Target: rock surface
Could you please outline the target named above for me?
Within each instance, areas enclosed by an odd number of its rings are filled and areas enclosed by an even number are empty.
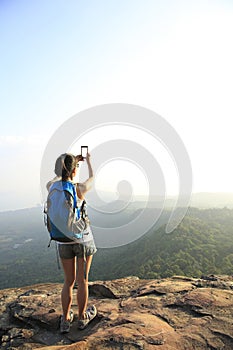
[[[73,323],[70,333],[66,335],[59,334],[59,318],[61,314],[60,295],[62,284],[50,284],[36,285],[28,287],[0,290],[0,329],[1,349],[17,349],[21,350],[40,349],[48,350],[65,349],[127,349],[192,350],[202,349],[221,350],[233,349],[233,278],[229,276],[204,276],[200,279],[188,278],[180,276],[175,276],[171,278],[158,280],[141,280],[136,277],[132,277],[111,281],[96,281],[89,284],[90,297],[89,304],[95,304],[98,310],[98,315],[84,331],[77,330],[77,317]],[[73,305],[73,310],[77,313],[77,306]],[[74,289],[74,302],[76,292]]]

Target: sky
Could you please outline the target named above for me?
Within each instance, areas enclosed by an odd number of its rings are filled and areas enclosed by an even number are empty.
[[[36,1],[10,0],[0,0],[0,116],[1,120],[0,139],[1,172],[0,193],[0,211],[34,206],[41,203],[40,176],[41,161],[47,144],[54,133],[60,126],[77,113],[94,106],[111,103],[135,104],[152,110],[164,118],[177,132],[185,145],[191,161],[193,173],[193,192],[233,192],[232,171],[232,152],[233,82],[233,2],[225,0],[178,1],[166,0],[75,1],[45,0]],[[125,178],[132,183],[136,194],[148,193],[147,175],[135,163],[114,159],[112,163],[96,170],[96,187],[103,191],[116,190],[118,182]],[[167,193],[172,195],[177,193],[178,182],[175,164],[161,144],[157,143],[156,159],[161,163],[166,181]],[[82,143],[88,144],[90,152],[102,142],[116,138],[116,128],[103,129],[93,130],[78,142],[77,150]],[[120,137],[138,141],[144,147],[150,148],[149,135],[138,134],[139,130],[128,129],[122,126],[117,132]],[[119,164],[124,171],[117,172]]]

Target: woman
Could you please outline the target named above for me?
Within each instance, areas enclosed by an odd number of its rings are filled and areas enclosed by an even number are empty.
[[[87,309],[88,295],[88,277],[93,255],[96,251],[96,247],[94,241],[90,225],[88,224],[80,241],[58,243],[58,250],[64,272],[64,284],[61,294],[61,298],[63,313],[61,317],[60,328],[61,333],[68,333],[70,330],[70,325],[73,320],[74,314],[71,309],[72,301],[72,295],[74,284],[76,280],[76,269],[78,269],[77,274],[77,282],[78,286],[77,291],[78,317],[78,328],[83,330],[96,315],[97,311],[94,305],[88,308]],[[88,152],[86,159],[89,175],[88,179],[84,182],[75,184],[73,181],[77,173],[78,166],[79,166],[78,162],[85,159],[80,155],[75,157],[73,154],[62,154],[57,160],[55,166],[55,174],[58,176],[53,180],[62,182],[66,181],[70,182],[74,185],[77,202],[79,209],[86,193],[86,192],[90,190],[93,180],[93,172],[90,161],[90,155]],[[70,207],[73,208],[74,201],[70,196],[69,201]],[[50,187],[55,181],[51,181],[47,187]]]

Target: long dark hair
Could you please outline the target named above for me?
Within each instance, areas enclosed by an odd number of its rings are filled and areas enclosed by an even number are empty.
[[[54,170],[56,175],[63,178],[62,179],[63,181],[67,181],[69,177],[70,178],[72,179],[72,173],[75,168],[77,165],[77,161],[75,156],[71,154],[67,153],[64,154],[60,155],[57,159],[55,165],[55,170]]]

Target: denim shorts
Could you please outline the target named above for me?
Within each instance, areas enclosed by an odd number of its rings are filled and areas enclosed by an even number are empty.
[[[83,244],[78,243],[74,244],[58,244],[59,255],[61,259],[71,259],[75,257],[80,258],[84,258],[84,260],[86,256],[90,256],[96,253],[97,250],[95,244],[93,240],[90,241]]]

